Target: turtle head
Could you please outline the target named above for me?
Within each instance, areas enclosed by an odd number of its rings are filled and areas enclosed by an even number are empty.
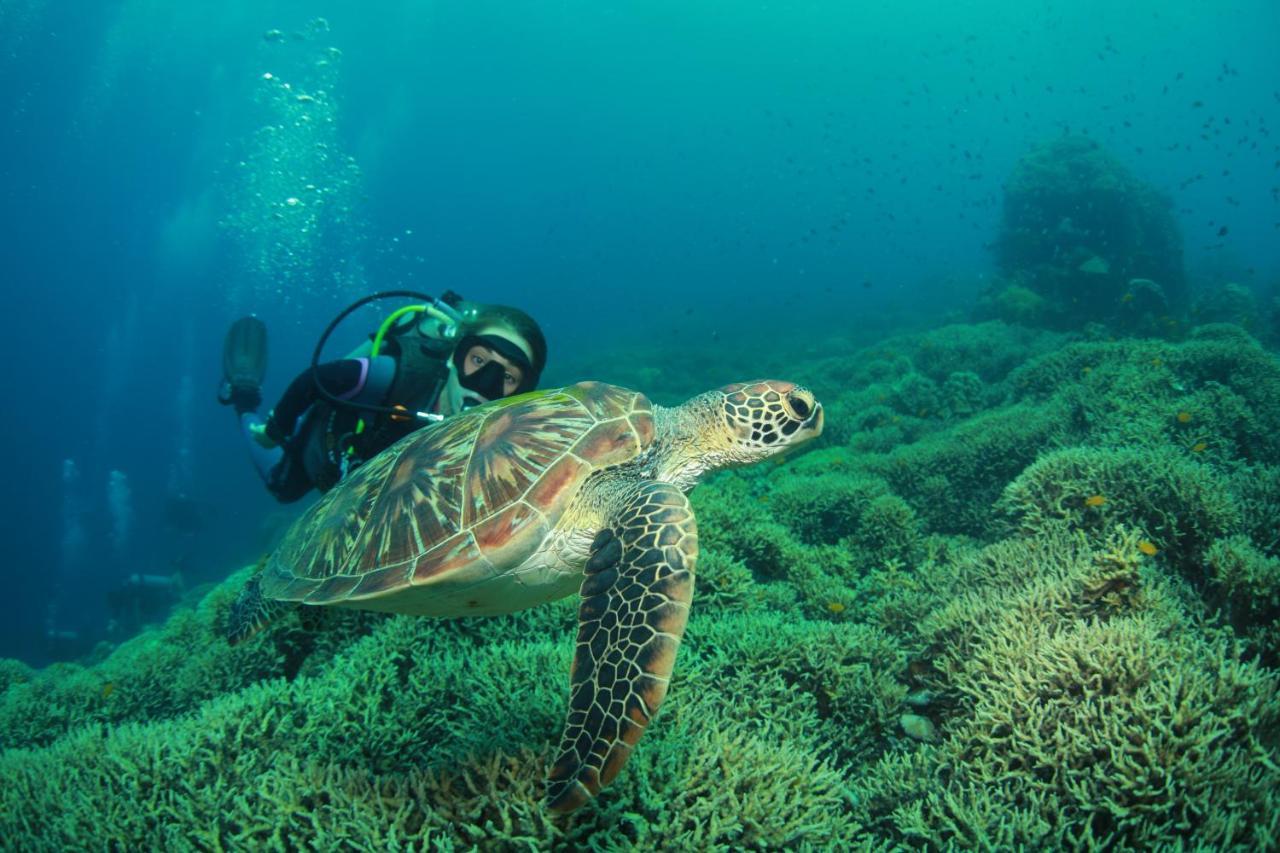
[[[687,490],[709,471],[752,464],[795,447],[821,434],[823,427],[823,411],[812,392],[791,382],[776,380],[758,380],[730,385],[697,396],[673,410],[666,442],[667,452],[659,479],[676,484]]]

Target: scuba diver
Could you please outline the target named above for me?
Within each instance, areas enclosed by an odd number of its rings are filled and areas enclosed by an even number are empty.
[[[389,291],[362,298],[338,315],[319,339],[310,367],[296,377],[265,420],[257,413],[266,363],[266,329],[262,321],[250,315],[233,323],[224,343],[224,377],[218,401],[235,407],[255,465],[271,493],[283,504],[298,500],[314,487],[323,493],[338,483],[348,472],[416,429],[486,402],[534,390],[546,361],[546,341],[537,323],[523,311],[509,306],[468,303],[450,291],[438,299],[408,291]],[[366,343],[342,359],[320,363],[321,350],[334,328],[355,310],[375,300],[406,295],[423,301],[394,311]]]

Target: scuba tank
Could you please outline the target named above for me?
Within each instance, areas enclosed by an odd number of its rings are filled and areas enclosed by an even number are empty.
[[[335,317],[322,334],[312,355],[311,372],[320,399],[310,414],[323,422],[310,424],[311,433],[301,456],[312,480],[323,492],[341,480],[347,472],[372,455],[371,450],[387,446],[425,423],[442,420],[441,416],[429,411],[448,376],[448,360],[467,321],[474,318],[474,309],[460,309],[461,298],[450,291],[438,299],[413,291],[384,291],[359,299]],[[422,299],[422,303],[402,307],[391,313],[368,340],[347,354],[346,358],[365,359],[369,368],[360,391],[346,399],[336,396],[323,386],[317,371],[324,346],[337,326],[358,309],[377,300],[404,297]],[[334,430],[338,408],[359,410],[359,418],[351,431],[338,436]]]
[[[438,359],[442,360],[452,349],[460,333],[461,326],[469,319],[474,319],[473,309],[460,310],[457,305],[462,299],[450,291],[438,299],[418,292],[405,290],[379,292],[355,301],[334,318],[319,339],[311,361],[312,376],[319,395],[333,405],[355,408],[368,412],[410,417],[426,421],[437,421],[439,417],[423,411],[407,411],[403,408],[344,400],[325,389],[318,378],[317,369],[324,346],[337,326],[353,312],[370,303],[382,299],[400,297],[422,299],[424,304],[407,306],[394,312],[382,323],[370,342],[357,348],[349,357],[365,357],[371,360],[382,354],[382,348],[389,338],[400,349],[399,356],[414,357],[417,353],[430,354],[433,348],[426,341],[439,339]],[[405,343],[412,329],[422,340],[410,346]],[[422,333],[424,323],[430,333],[433,321],[436,325],[434,334]],[[414,322],[418,314],[428,315]]]

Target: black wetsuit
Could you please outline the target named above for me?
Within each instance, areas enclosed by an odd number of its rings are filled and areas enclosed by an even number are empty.
[[[284,445],[294,433],[299,419],[321,398],[312,371],[308,369],[299,374],[290,384],[273,410],[265,425],[266,434],[278,444]],[[318,379],[325,389],[335,396],[342,397],[355,391],[365,374],[365,366],[360,359],[342,359],[317,366]],[[353,430],[360,415],[357,410],[344,408],[337,412],[333,426],[345,433]]]
[[[421,421],[387,416],[329,402],[318,391],[310,368],[293,380],[264,425],[267,435],[283,448],[284,453],[265,476],[267,487],[282,504],[298,500],[314,487],[324,492],[335,485],[349,468],[357,466],[423,425]],[[419,359],[406,375],[402,358],[394,360],[394,371],[376,369],[368,359],[349,358],[323,364],[315,368],[326,391],[340,399],[362,399],[374,405],[389,406],[402,399],[415,410],[430,410],[435,404],[446,373],[443,362]],[[391,361],[386,356],[378,356],[378,365]],[[365,427],[357,434],[357,424],[363,419]]]

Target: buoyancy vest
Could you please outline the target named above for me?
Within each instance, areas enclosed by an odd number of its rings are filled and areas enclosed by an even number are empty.
[[[329,490],[348,472],[423,425],[421,420],[371,412],[360,415],[357,411],[321,400],[313,404],[300,431],[300,459],[311,481],[322,492]],[[454,343],[423,336],[411,327],[403,333],[386,337],[379,355],[369,359],[369,343],[358,348],[347,357],[366,359],[369,368],[362,383],[350,397],[352,402],[404,408],[410,411],[430,411],[435,405],[448,377],[448,362]],[[364,418],[364,430],[356,434],[348,412]]]

